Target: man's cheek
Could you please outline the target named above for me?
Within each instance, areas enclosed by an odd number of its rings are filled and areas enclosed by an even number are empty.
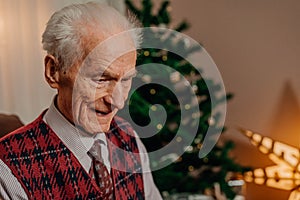
[[[81,98],[87,101],[89,101],[95,93],[95,91],[96,89],[92,87],[88,84],[87,83],[83,83],[79,85],[78,84],[77,95],[83,97]]]
[[[130,89],[130,85],[129,87],[125,87],[123,91],[123,94],[124,102],[128,97]]]

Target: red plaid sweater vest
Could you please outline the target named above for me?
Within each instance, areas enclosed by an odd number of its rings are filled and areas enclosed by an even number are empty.
[[[19,180],[29,199],[46,200],[46,199],[81,200],[96,200],[101,199],[102,193],[95,182],[83,168],[72,153],[42,119],[43,114],[33,122],[11,133],[0,140],[0,158],[11,170],[15,177]],[[116,116],[112,122],[110,131],[108,133],[108,143],[110,154],[110,159],[112,168],[111,172],[114,186],[115,199],[125,200],[129,199],[136,200],[145,199],[144,192],[140,157],[139,157],[137,144],[133,134],[133,130],[129,124]]]

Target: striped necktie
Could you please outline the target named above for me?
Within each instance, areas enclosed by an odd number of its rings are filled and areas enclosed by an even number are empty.
[[[90,170],[90,174],[95,180],[99,188],[101,189],[102,193],[103,200],[109,200],[113,199],[113,184],[112,179],[103,161],[103,159],[101,155],[101,140],[96,140],[93,145],[91,149],[90,148],[89,153],[92,158],[92,165]]]

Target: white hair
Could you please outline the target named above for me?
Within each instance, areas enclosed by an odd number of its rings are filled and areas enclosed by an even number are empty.
[[[115,29],[121,29],[123,31],[130,31],[132,39],[136,48],[139,48],[142,39],[141,32],[137,29],[138,25],[136,18],[132,17],[133,15],[127,18],[122,15],[113,8],[103,3],[90,2],[88,3],[70,5],[54,13],[49,20],[42,36],[43,49],[47,51],[47,53],[55,57],[59,62],[59,67],[65,71],[75,64],[83,60],[90,49],[86,49],[89,44],[93,42],[91,36],[95,36],[95,34],[105,36],[111,33]]]

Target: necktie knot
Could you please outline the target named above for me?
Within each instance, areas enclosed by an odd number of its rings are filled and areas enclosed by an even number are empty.
[[[104,145],[104,142],[100,140],[95,140],[93,145],[89,151],[89,155],[90,154],[92,158],[94,158],[98,161],[99,161],[103,162],[103,158],[101,154],[101,145]]]

